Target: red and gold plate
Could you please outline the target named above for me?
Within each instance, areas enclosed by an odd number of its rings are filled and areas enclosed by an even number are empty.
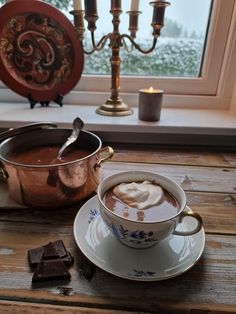
[[[15,0],[7,3],[0,8],[0,78],[5,85],[15,92],[34,101],[51,101],[55,99],[60,95],[65,95],[74,87],[79,80],[83,71],[84,57],[82,46],[80,42],[77,38],[72,24],[64,14],[50,4],[37,0]]]

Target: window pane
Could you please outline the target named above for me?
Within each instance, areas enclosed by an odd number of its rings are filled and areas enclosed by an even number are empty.
[[[166,8],[165,25],[161,32],[161,36],[155,49],[151,54],[144,55],[133,48],[132,53],[127,53],[123,46],[120,50],[120,55],[122,60],[121,67],[121,75],[150,76],[185,77],[198,77],[200,73],[203,54],[211,5],[211,0],[183,0],[179,1],[172,1],[171,6]],[[139,29],[137,33],[136,41],[142,48],[147,49],[152,46],[152,29],[151,25],[153,8],[149,5],[149,1],[141,0],[139,8],[142,13],[139,17]],[[110,64],[109,59],[111,54],[111,50],[107,44],[101,52],[95,52],[94,54],[86,56],[84,73],[89,74],[110,74]],[[109,12],[110,8],[110,0],[105,1],[97,1],[99,18],[97,22],[97,29],[95,33],[95,38],[97,42],[103,35],[112,31],[112,17]],[[127,12],[130,8],[130,1],[122,1],[122,8],[123,12],[121,16],[120,33],[129,34],[128,30],[129,18]],[[90,35],[87,29],[84,46],[88,49],[91,47]],[[128,39],[126,41],[128,46],[130,47]]]
[[[171,6],[166,8],[165,21],[165,25],[161,32],[161,36],[154,51],[149,54],[145,55],[134,49],[128,54],[123,46],[120,50],[121,62],[121,75],[168,77],[198,77],[201,72],[201,67],[207,33],[208,24],[212,2],[212,0],[189,0],[171,1]],[[152,43],[152,29],[151,25],[152,19],[153,9],[148,0],[139,0],[139,10],[143,12],[139,15],[139,28],[135,41],[145,50],[151,47]],[[111,49],[107,43],[103,50],[90,55],[86,55],[85,60],[84,74],[92,74],[109,75],[111,71],[110,61]],[[101,1],[97,1],[98,12],[99,18],[96,23],[97,28],[95,32],[95,41],[98,42],[103,35],[107,34],[113,30],[112,21],[112,16],[110,13],[111,0],[105,0]],[[129,34],[129,16],[126,12],[130,10],[130,5],[131,1],[121,1],[123,13],[120,16],[120,34]],[[55,0],[48,0],[46,1],[58,6],[72,20],[72,15],[68,14],[72,8],[72,1],[68,0],[61,1]],[[87,51],[91,50],[91,43],[90,34],[87,28],[87,23],[85,20],[85,26],[86,30],[85,35],[84,46]],[[131,47],[129,40],[125,40],[129,50]]]

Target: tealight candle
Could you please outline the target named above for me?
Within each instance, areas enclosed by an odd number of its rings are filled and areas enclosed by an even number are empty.
[[[141,89],[139,92],[139,118],[140,120],[149,121],[159,121],[161,112],[163,95],[163,90],[157,89],[153,89],[153,87],[148,88],[150,89]]]

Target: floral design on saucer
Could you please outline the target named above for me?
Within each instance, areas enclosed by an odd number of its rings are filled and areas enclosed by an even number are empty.
[[[146,271],[135,269],[134,269],[132,274],[128,274],[131,276],[138,277],[151,277],[155,276],[156,272],[150,271]]]

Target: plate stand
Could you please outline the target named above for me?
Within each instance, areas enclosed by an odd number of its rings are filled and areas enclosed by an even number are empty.
[[[61,107],[63,106],[63,97],[59,92],[57,96],[53,101]],[[28,96],[28,100],[30,104],[30,108],[33,109],[36,105],[38,102],[34,100],[30,94]],[[48,107],[50,103],[50,101],[40,101],[41,107]]]

